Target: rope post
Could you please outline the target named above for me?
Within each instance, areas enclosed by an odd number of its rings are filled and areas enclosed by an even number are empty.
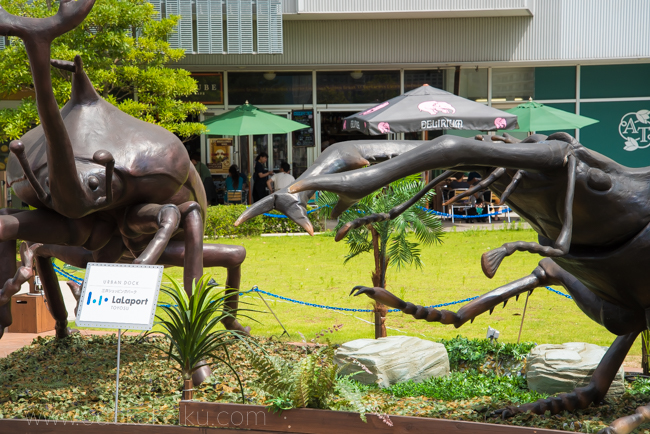
[[[530,290],[527,294],[527,295],[523,312],[522,317],[522,319],[519,332],[517,343],[518,344],[520,343],[521,333],[522,333],[523,325],[527,307],[528,299],[530,295]]]
[[[283,336],[285,333],[290,339],[291,337],[290,335],[270,306],[262,296],[261,293],[256,291],[259,297],[260,297],[267,307],[271,312],[279,324],[280,324],[284,331],[283,332],[280,336]]]

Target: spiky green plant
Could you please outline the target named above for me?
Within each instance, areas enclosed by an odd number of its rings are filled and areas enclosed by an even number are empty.
[[[276,411],[292,408],[314,408],[327,409],[334,395],[336,378],[341,369],[334,361],[335,350],[328,340],[328,345],[318,348],[298,361],[289,361],[276,356],[259,355],[254,352],[250,352],[249,361],[258,374],[258,384],[270,397],[271,409]]]
[[[192,374],[209,360],[221,363],[227,367],[233,372],[239,383],[244,401],[243,387],[237,371],[232,366],[228,349],[231,344],[237,341],[246,339],[246,335],[237,331],[219,329],[221,321],[233,315],[225,306],[225,291],[215,290],[215,285],[210,283],[210,275],[203,275],[199,280],[193,282],[190,297],[175,279],[170,278],[171,286],[162,287],[161,291],[171,299],[170,304],[159,306],[163,313],[156,315],[157,323],[164,329],[161,333],[169,340],[169,347],[159,348],[178,364],[175,368],[182,376],[183,380],[188,380],[192,378]]]
[[[375,268],[371,275],[373,286],[386,288],[386,269],[391,266],[399,270],[403,267],[414,265],[420,269],[424,265],[420,257],[420,246],[427,246],[441,242],[442,226],[439,218],[423,209],[434,193],[430,191],[419,201],[393,220],[375,223],[349,231],[345,239],[349,248],[344,263],[365,252],[374,252]],[[357,204],[341,214],[336,230],[345,224],[358,218],[378,213],[387,213],[394,207],[409,200],[425,186],[417,174],[393,182],[388,186],[365,197]],[[317,204],[321,207],[328,218],[338,199],[335,194],[328,192],[319,192]],[[385,317],[385,308],[377,303],[374,309]],[[416,242],[409,241],[408,234],[414,234]],[[378,337],[378,327],[376,327],[376,337]],[[381,333],[385,337],[385,327]]]

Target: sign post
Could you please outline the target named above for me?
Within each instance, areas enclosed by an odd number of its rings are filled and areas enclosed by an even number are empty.
[[[117,365],[114,421],[117,422],[118,408],[121,337],[121,329],[151,330],[153,323],[164,266],[153,265],[93,263],[88,263],[76,319],[76,325],[83,327],[118,329]]]

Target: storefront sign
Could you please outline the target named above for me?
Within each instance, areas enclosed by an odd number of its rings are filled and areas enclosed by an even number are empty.
[[[193,95],[188,96],[183,99],[187,101],[198,102],[205,104],[224,104],[223,91],[223,75],[220,73],[195,73],[190,76],[197,81],[197,92]]]
[[[232,142],[233,138],[217,138],[215,139],[209,139],[210,158],[210,163],[207,165],[211,173],[216,174],[227,174],[231,164]]]
[[[314,131],[314,123],[313,110],[304,110],[300,111],[292,111],[292,119],[297,122],[310,127],[308,128],[294,131],[293,136],[293,146],[311,147],[315,146]]]
[[[153,324],[160,285],[164,266],[154,265],[126,264],[88,263],[76,319],[76,324],[83,327],[91,327],[117,329],[151,330]]]
[[[650,110],[644,109],[635,112],[631,112],[624,115],[619,124],[619,134],[625,141],[624,146],[624,150],[629,151],[633,151],[650,147]]]

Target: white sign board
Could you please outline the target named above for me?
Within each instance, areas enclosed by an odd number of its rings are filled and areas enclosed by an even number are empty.
[[[79,301],[76,324],[83,327],[94,327],[101,328],[151,330],[153,324],[160,285],[162,280],[163,266],[157,265],[88,263],[81,296]]]

